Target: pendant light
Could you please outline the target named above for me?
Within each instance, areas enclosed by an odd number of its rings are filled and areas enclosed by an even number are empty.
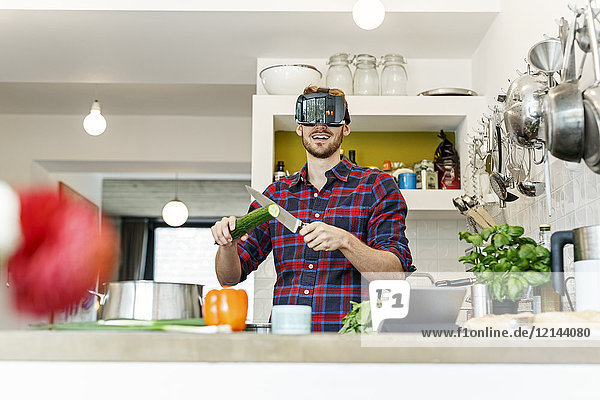
[[[383,4],[380,0],[358,0],[355,4],[352,11],[353,18],[356,24],[361,28],[367,30],[373,30],[381,25],[385,16],[385,8]]]
[[[169,226],[176,227],[183,225],[187,220],[189,215],[187,206],[183,202],[178,199],[178,180],[176,174],[175,183],[175,196],[174,200],[169,201],[162,209],[162,218]]]
[[[93,136],[97,136],[101,134],[105,131],[107,125],[106,120],[102,114],[99,102],[97,99],[98,98],[97,91],[97,84],[95,90],[96,95],[96,99],[92,104],[89,114],[84,118],[83,125],[84,129],[88,134]]]

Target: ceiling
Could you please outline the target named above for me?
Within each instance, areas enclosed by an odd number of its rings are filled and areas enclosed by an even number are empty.
[[[237,117],[243,116],[251,117],[252,95],[256,91],[255,85],[177,84],[156,84],[138,83],[106,84],[97,85],[88,83],[0,83],[0,114],[53,114],[84,115],[88,113],[93,99],[99,98],[104,115],[179,115]]]
[[[256,58],[325,58],[339,51],[380,55],[396,51],[410,58],[470,58],[498,12],[388,12],[383,25],[372,31],[364,31],[354,24],[350,12],[220,11],[84,11],[0,10],[0,82],[176,83],[244,85],[256,83]]]
[[[187,205],[190,217],[220,217],[226,215],[244,215],[247,211],[251,198],[243,186],[251,183],[246,180],[239,181],[185,180],[128,180],[106,179],[103,181],[102,196],[102,209],[105,213],[115,216],[159,217],[164,206],[167,202],[174,199],[177,189],[177,198]]]

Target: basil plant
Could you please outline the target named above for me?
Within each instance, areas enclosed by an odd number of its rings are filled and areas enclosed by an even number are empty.
[[[459,238],[473,245],[473,251],[470,255],[458,258],[461,262],[472,265],[472,271],[475,275],[478,283],[489,285],[494,299],[502,301],[507,298],[513,301],[520,297],[529,286],[539,286],[550,282],[550,253],[548,249],[539,245],[531,238],[522,236],[525,230],[521,227],[504,224],[486,228],[480,234],[475,234],[465,231],[459,232]]]

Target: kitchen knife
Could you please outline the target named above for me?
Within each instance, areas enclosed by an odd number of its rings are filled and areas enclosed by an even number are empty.
[[[304,226],[307,225],[295,217],[282,207],[278,205],[280,212],[276,219],[281,223],[289,230],[293,233],[295,233]],[[275,202],[258,191],[246,185],[245,184],[246,189],[250,195],[256,199],[256,200],[261,206],[266,207],[272,204],[276,204]]]

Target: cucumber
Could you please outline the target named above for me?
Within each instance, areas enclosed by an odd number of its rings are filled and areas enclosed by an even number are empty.
[[[236,227],[231,233],[233,240],[237,239],[265,222],[277,217],[279,215],[280,209],[277,204],[270,204],[269,206],[257,208],[244,216],[236,220]]]

